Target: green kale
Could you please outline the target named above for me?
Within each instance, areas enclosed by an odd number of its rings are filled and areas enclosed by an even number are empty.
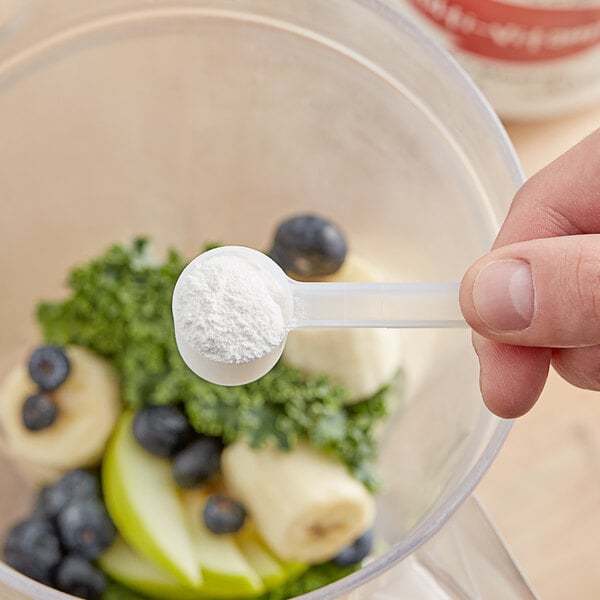
[[[273,370],[257,381],[243,386],[226,388],[207,383],[195,377],[188,381],[189,387],[185,394],[185,405],[189,420],[198,432],[222,437],[227,444],[243,436],[253,448],[273,443],[283,450],[290,450],[299,438],[308,440],[313,446],[334,456],[347,465],[351,472],[371,490],[377,489],[377,482],[371,466],[378,451],[373,428],[387,415],[386,389],[359,403],[349,405],[343,404],[347,394],[344,388],[331,382],[325,375],[308,377],[297,369],[279,361]]]
[[[106,589],[101,596],[102,600],[152,600],[146,596],[132,590],[114,581],[109,581]]]
[[[339,567],[332,562],[328,562],[320,565],[313,566],[297,578],[288,581],[279,587],[261,596],[258,600],[287,600],[305,594],[334,582],[358,570],[359,566],[345,567]]]
[[[222,437],[227,444],[243,436],[254,448],[272,442],[282,449],[291,449],[299,438],[308,439],[313,446],[331,454],[347,465],[351,472],[371,489],[377,487],[371,465],[376,456],[375,426],[386,416],[386,389],[357,404],[346,405],[347,391],[324,376],[307,377],[300,371],[280,362],[271,372],[259,380],[244,386],[222,387],[207,382],[195,376],[181,359],[175,342],[171,309],[172,290],[186,263],[176,251],[170,250],[164,264],[154,264],[148,258],[148,240],[138,239],[128,248],[116,244],[100,257],[73,270],[68,280],[71,293],[65,301],[39,304],[37,315],[45,341],[58,344],[77,344],[90,348],[108,359],[119,373],[124,405],[134,409],[148,403],[182,403],[193,426],[199,432]]]
[[[171,362],[180,363],[174,338],[171,311],[171,296],[175,283],[186,262],[172,249],[163,265],[155,265],[149,258],[149,245],[147,239],[137,239],[130,248],[114,245],[100,257],[73,270],[68,280],[68,285],[72,292],[67,301],[55,303],[43,303],[38,306],[37,316],[45,339],[57,344],[75,344],[87,347],[108,358],[120,373],[124,403],[131,408],[139,408],[142,404],[155,401],[154,395],[157,386],[171,376]]]
[[[290,580],[278,587],[254,599],[256,600],[287,600],[320,588],[336,581],[356,571],[360,567],[338,567],[332,561],[323,564],[313,566],[296,578]],[[102,600],[150,600],[150,599],[119,584],[111,581],[102,596]],[[203,597],[206,600],[211,600]]]

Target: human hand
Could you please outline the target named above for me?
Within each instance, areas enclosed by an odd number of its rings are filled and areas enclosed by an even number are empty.
[[[480,361],[480,385],[484,401],[491,411],[502,417],[511,418],[523,415],[534,405],[542,391],[551,364],[563,378],[577,387],[600,391],[600,128],[526,182],[516,195],[491,252],[478,260],[466,273],[461,284],[460,301],[464,317],[473,330],[473,344]]]

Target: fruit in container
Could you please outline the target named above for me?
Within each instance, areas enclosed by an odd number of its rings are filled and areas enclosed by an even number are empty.
[[[374,500],[361,483],[354,479],[343,465],[300,441],[293,450],[282,451],[272,447],[253,449],[243,441],[236,441],[223,451],[222,468],[225,484],[232,494],[244,504],[259,533],[274,553],[283,560],[316,563],[331,559],[373,524],[375,512]]]
[[[135,551],[119,537],[109,549],[99,559],[98,563],[100,567],[109,577],[131,589],[160,600],[197,600],[199,596],[198,589],[183,583],[170,572]]]
[[[98,464],[121,410],[118,377],[107,361],[89,350],[78,346],[69,346],[63,350],[70,363],[68,377],[51,393],[57,408],[57,415],[52,423],[40,430],[31,430],[23,423],[23,409],[26,399],[39,393],[39,387],[30,376],[27,365],[19,365],[9,373],[0,389],[0,420],[9,452],[20,460],[41,470],[46,468],[50,471],[65,472],[75,468]]]
[[[85,600],[100,600],[101,597],[106,587],[106,578],[103,572],[77,554],[72,554],[65,557],[57,569],[55,577],[56,582],[56,586],[59,590]]]
[[[65,382],[70,373],[71,367],[70,361],[68,355],[62,347],[53,345],[46,345],[36,348],[29,358],[28,365],[28,371],[31,378],[39,387],[42,391],[52,391],[56,389]]]
[[[337,225],[321,216],[306,214],[290,218],[281,223],[276,230],[272,247],[269,253],[270,257],[285,271],[294,277],[303,279],[330,275],[339,270],[345,259],[347,251],[347,245],[344,235]]]
[[[173,478],[169,461],[152,455],[139,445],[132,433],[133,413],[127,411],[121,418],[105,454],[102,469],[102,484],[107,508],[122,537],[138,552],[170,573],[178,580],[189,587],[198,587],[203,580],[198,568],[191,537],[179,490]]]
[[[219,439],[206,436],[200,436],[178,453],[173,459],[172,467],[174,479],[181,488],[189,489],[207,482],[220,471],[222,444]]]
[[[145,449],[156,456],[166,458],[172,456],[184,447],[193,437],[194,433],[186,417],[178,407],[171,405],[146,405],[136,413],[133,422],[133,434],[139,444]]]
[[[287,363],[300,369],[307,374],[327,373],[332,379],[346,387],[349,392],[348,402],[354,402],[372,395],[391,381],[400,369],[403,353],[401,332],[389,329],[361,328],[333,329],[296,329],[289,333],[282,358]],[[385,276],[376,267],[358,255],[349,254],[340,270],[319,280],[326,281],[366,282],[385,281]]]
[[[213,533],[218,534],[228,534],[235,533],[241,530],[246,520],[246,510],[241,504],[228,496],[221,494],[212,494],[207,498],[203,513],[203,518],[206,528]]]
[[[6,563],[22,573],[35,580],[48,585],[52,585],[54,572],[62,559],[62,552],[60,540],[57,531],[49,521],[37,518],[33,518],[19,523],[9,531],[4,542],[4,559]]]
[[[101,259],[79,270],[73,297],[63,303],[45,304],[38,314],[45,338],[65,345],[44,345],[9,375],[0,389],[0,417],[7,451],[44,483],[28,522],[34,522],[54,540],[59,554],[52,556],[52,547],[39,544],[42,557],[35,568],[23,558],[37,532],[33,525],[22,547],[18,536],[7,539],[6,556],[17,568],[66,592],[95,600],[108,581],[107,598],[120,593],[117,582],[148,597],[177,600],[256,597],[276,588],[280,598],[293,596],[328,583],[354,570],[366,545],[360,541],[374,520],[374,498],[357,478],[374,485],[370,466],[376,442],[371,427],[385,415],[384,393],[346,407],[347,391],[329,379],[339,355],[310,375],[306,364],[299,370],[283,363],[261,381],[232,390],[201,382],[181,366],[168,324],[160,315],[168,314],[172,286],[179,272],[179,258],[171,255],[168,267],[139,262],[137,255],[144,245],[139,243],[129,255],[115,246]],[[319,235],[331,229],[325,220],[312,219],[306,239],[318,250],[311,261],[295,261],[306,277],[348,277],[361,261],[346,255],[345,240],[334,226],[334,245],[328,250]],[[94,469],[101,459],[101,487]]]
[[[188,525],[198,567],[202,575],[202,582],[201,590],[205,595],[222,598],[234,598],[258,595],[264,591],[264,585],[258,574],[251,566],[238,546],[235,537],[230,534],[215,534],[206,527],[203,516],[209,496],[206,491],[199,489],[185,492],[183,496],[183,500],[188,520]]]
[[[53,395],[48,392],[41,391],[26,398],[22,407],[23,426],[30,431],[37,431],[51,427],[55,422],[58,415],[58,408],[57,403]]]
[[[264,542],[257,533],[253,523],[247,522],[241,531],[235,536],[236,542],[250,566],[259,576],[262,580],[265,590],[271,590],[281,585],[286,581],[299,575],[308,569],[307,563],[299,563],[283,562],[270,551]]]
[[[42,512],[51,518],[56,518],[61,511],[69,504],[74,501],[90,498],[95,499],[99,497],[100,493],[100,488],[98,477],[93,473],[89,471],[80,469],[76,469],[68,472],[52,485],[42,488],[39,495],[38,503]]]
[[[371,552],[373,544],[373,529],[368,529],[348,546],[345,548],[337,555],[333,559],[335,564],[341,567],[345,567],[360,564]]]
[[[63,545],[73,553],[90,560],[98,558],[112,543],[116,536],[116,530],[104,505],[99,500],[92,498],[83,498],[70,501],[59,513],[57,517],[57,525]]]

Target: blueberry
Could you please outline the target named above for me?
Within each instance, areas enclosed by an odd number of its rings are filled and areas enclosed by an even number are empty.
[[[21,522],[11,529],[4,542],[4,560],[8,564],[25,575],[47,585],[53,585],[54,571],[62,559],[60,540],[54,527],[48,520],[35,518]]]
[[[46,508],[46,495],[50,488],[50,486],[45,486],[40,489],[29,517],[31,519],[45,519],[52,518],[48,514]]]
[[[100,556],[114,541],[116,534],[116,530],[104,505],[98,500],[88,498],[74,500],[59,513],[57,520],[59,533],[63,544],[67,549],[88,559],[94,559]]]
[[[133,435],[141,446],[149,452],[160,457],[170,457],[186,445],[193,438],[193,431],[184,414],[174,406],[154,406],[143,407],[135,416],[133,422]]]
[[[74,596],[88,600],[99,600],[106,587],[106,579],[103,573],[82,557],[74,555],[67,555],[59,566],[56,572],[56,587],[60,590]]]
[[[64,383],[70,373],[70,362],[64,350],[60,346],[46,345],[38,348],[31,354],[29,361],[29,373],[33,381],[44,391],[50,391],[54,390]]]
[[[373,531],[370,529],[365,532],[350,545],[344,549],[333,559],[335,564],[340,567],[347,567],[359,564],[371,551],[373,543]]]
[[[303,215],[292,218],[281,223],[276,232],[273,246],[269,255],[282,269],[291,274],[300,277],[318,277],[332,274],[339,270],[345,259],[347,251],[347,245],[343,234],[338,227],[328,220],[312,215]]]
[[[221,459],[222,445],[219,439],[208,437],[200,437],[175,455],[172,464],[173,475],[176,481],[179,486],[186,489],[192,488],[204,483],[212,476],[219,472]]]
[[[47,428],[53,425],[58,415],[58,408],[56,400],[52,394],[42,391],[42,392],[29,396],[25,401],[22,408],[22,420],[24,427],[30,431],[39,431]]]
[[[212,494],[208,499],[204,508],[203,515],[204,523],[209,530],[216,534],[229,534],[237,532],[243,527],[246,517],[246,511],[241,504],[229,497],[221,494]]]
[[[53,484],[42,489],[39,496],[39,502],[48,516],[55,519],[63,509],[73,501],[85,499],[96,499],[100,497],[100,489],[97,477],[89,471],[77,469],[67,473]]]

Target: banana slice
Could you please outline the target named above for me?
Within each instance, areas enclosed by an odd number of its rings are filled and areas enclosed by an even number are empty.
[[[245,506],[254,520],[258,532],[274,553],[283,560],[316,563],[331,559],[372,525],[375,513],[374,499],[360,483],[351,476],[343,465],[318,452],[302,442],[292,451],[284,452],[271,448],[254,450],[241,440],[225,448],[222,457],[222,470],[227,487]]]
[[[2,435],[0,435],[0,453],[8,458],[22,476],[27,480],[36,486],[40,487],[54,483],[56,481],[65,474],[64,470],[36,464],[19,457],[8,445]]]
[[[54,392],[59,408],[59,415],[54,424],[46,429],[34,432],[25,428],[22,421],[22,408],[25,398],[37,391],[36,384],[30,379],[26,365],[20,365],[10,372],[0,389],[0,422],[10,454],[16,457],[33,475],[35,480],[43,480],[42,472],[48,469],[48,479],[53,479],[53,473],[96,464],[100,459],[121,410],[118,380],[113,368],[103,359],[84,348],[72,346],[65,349],[71,363],[71,372],[67,380]]]
[[[358,328],[356,329],[311,329],[291,331],[288,337],[283,355],[283,360],[309,374],[326,373],[335,380],[344,385],[350,392],[349,402],[355,402],[373,394],[392,380],[402,363],[403,351],[401,332],[395,330]],[[349,255],[338,272],[324,279],[328,281],[384,281],[386,277],[372,265],[363,259],[354,255]]]

